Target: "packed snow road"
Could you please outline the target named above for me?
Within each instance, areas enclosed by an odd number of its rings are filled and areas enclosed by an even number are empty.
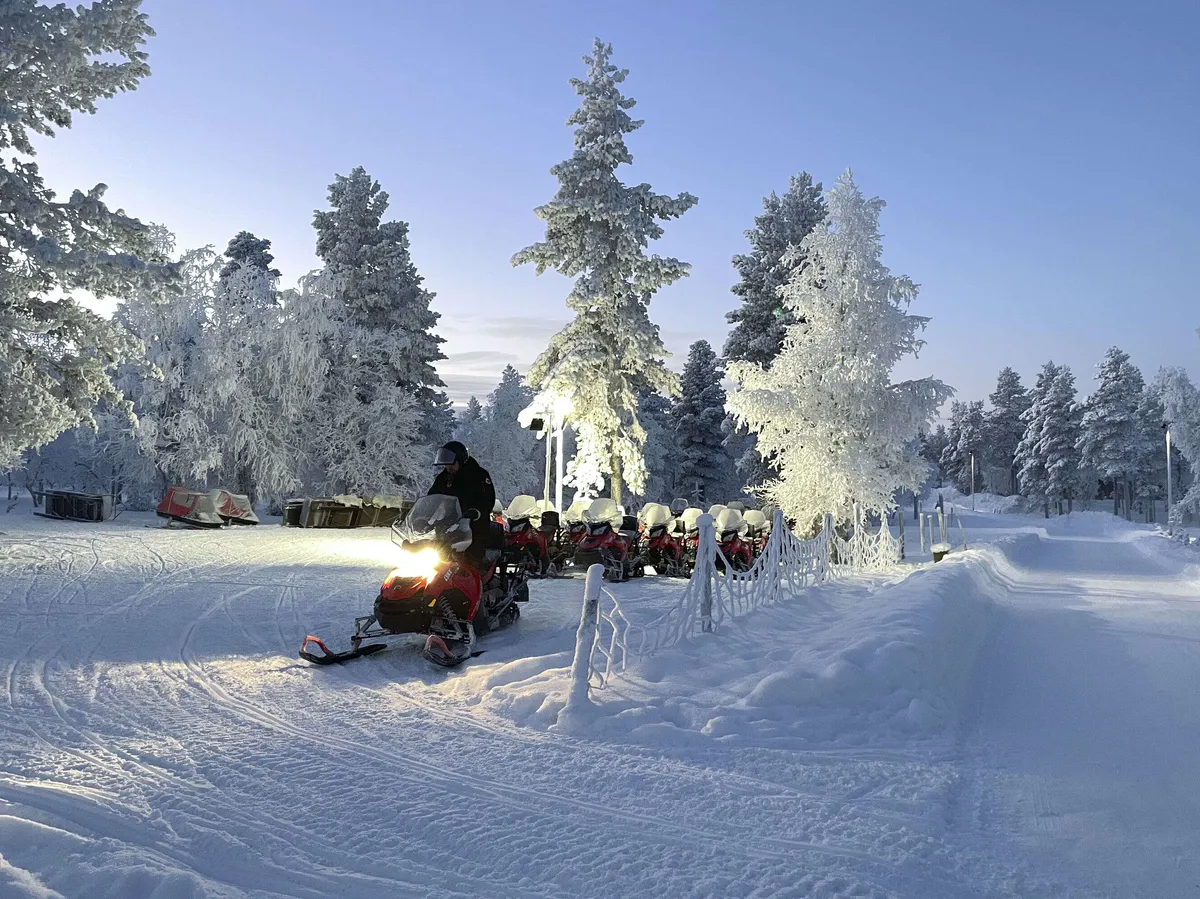
[[[271,527],[217,532],[162,531],[151,516],[93,525],[45,521],[19,511],[0,523],[0,897],[424,897],[751,896],[755,897],[1192,896],[1198,879],[1191,848],[1200,844],[1200,768],[1189,757],[1200,741],[1200,622],[1187,558],[1158,553],[1144,532],[1009,536],[915,575],[849,579],[731,623],[725,632],[663,651],[599,694],[593,731],[568,737],[554,730],[580,606],[582,581],[539,582],[518,626],[484,640],[485,655],[453,673],[432,669],[411,646],[334,668],[312,669],[293,655],[306,632],[339,638],[370,603],[391,557],[385,532],[294,531]],[[632,619],[646,619],[680,588],[648,581],[615,587]],[[1028,531],[1034,520],[998,515],[969,523]]]
[[[1100,516],[1098,534],[1082,526],[1014,545],[1007,554],[1012,566],[999,571],[1009,589],[996,609],[994,626],[981,654],[963,729],[964,794],[956,804],[954,826],[977,829],[984,839],[1002,840],[1046,868],[1056,868],[1077,887],[1122,897],[1175,897],[1200,895],[1200,634],[1200,555]]]

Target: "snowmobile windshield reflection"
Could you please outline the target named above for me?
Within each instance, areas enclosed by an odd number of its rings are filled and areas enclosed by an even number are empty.
[[[403,521],[397,521],[392,527],[392,541],[410,553],[428,548],[428,544],[444,545],[454,552],[464,552],[470,545],[472,537],[469,519],[463,518],[457,497],[442,495],[430,495],[419,498]]]

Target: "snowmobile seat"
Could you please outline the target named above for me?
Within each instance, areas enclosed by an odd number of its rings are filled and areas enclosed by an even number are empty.
[[[680,516],[689,505],[687,500],[682,498],[675,498],[670,505],[670,510],[676,517]]]
[[[547,510],[542,512],[540,521],[539,530],[544,533],[552,535],[558,532],[559,526],[559,512],[552,510]]]

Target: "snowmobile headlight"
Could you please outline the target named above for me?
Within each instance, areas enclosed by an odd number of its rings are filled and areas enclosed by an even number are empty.
[[[402,554],[395,571],[400,577],[411,578],[419,578],[427,582],[432,580],[436,576],[441,560],[438,550],[431,547],[426,547],[416,551],[407,551]]]

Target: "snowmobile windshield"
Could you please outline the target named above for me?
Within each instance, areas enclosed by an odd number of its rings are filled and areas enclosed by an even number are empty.
[[[457,543],[465,534],[469,534],[469,525],[465,525],[457,497],[444,495],[430,495],[418,499],[404,520],[393,525],[392,532],[393,542],[413,544],[435,541]]]

